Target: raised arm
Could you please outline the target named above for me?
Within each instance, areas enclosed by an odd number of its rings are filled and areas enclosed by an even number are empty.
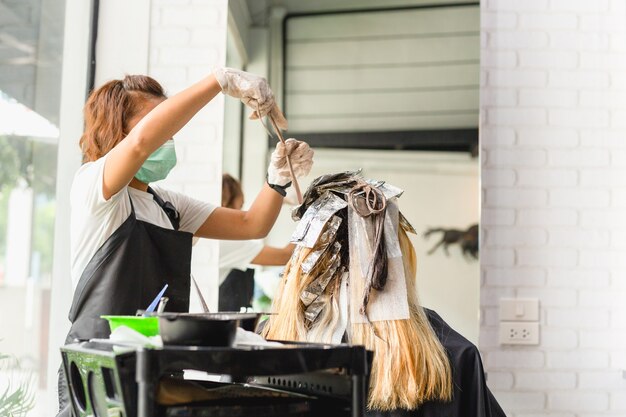
[[[152,153],[175,134],[203,107],[222,90],[214,75],[211,75],[177,94],[164,100],[155,98],[147,99],[146,110],[136,115],[139,119],[126,137],[109,152],[105,165],[103,183],[103,196],[108,199],[119,191],[131,181],[141,166]],[[133,121],[128,122],[132,125]]]
[[[249,210],[245,211],[221,207],[215,209],[196,233],[196,236],[215,239],[240,240],[244,240],[264,238],[268,234],[276,220],[281,208],[283,197],[269,186],[265,184],[262,190],[257,196]]]
[[[280,248],[268,246],[264,246],[260,253],[250,262],[252,264],[266,266],[278,266],[285,265],[289,260],[295,248],[295,244],[289,244],[284,247]]]
[[[109,152],[105,163],[103,183],[103,194],[106,200],[118,192],[131,181],[147,158],[158,148],[171,138],[203,107],[221,91],[236,98],[240,98],[244,103],[263,116],[269,113],[280,113],[275,104],[273,95],[266,81],[263,77],[229,68],[218,68],[209,76],[170,98],[145,97],[142,108],[132,119],[127,121],[129,134]]]

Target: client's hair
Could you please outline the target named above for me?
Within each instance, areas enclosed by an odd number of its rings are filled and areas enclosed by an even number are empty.
[[[376,321],[371,324],[351,323],[348,330],[350,343],[361,344],[375,352],[372,368],[368,404],[369,408],[383,411],[397,409],[414,409],[426,401],[433,400],[448,401],[452,399],[452,372],[446,352],[434,332],[423,309],[419,304],[415,280],[416,274],[416,257],[413,245],[403,229],[399,228],[399,242],[403,257],[410,314],[409,320]],[[284,275],[273,303],[273,311],[279,314],[271,316],[264,330],[264,336],[270,339],[324,342],[330,342],[331,333],[339,317],[338,297],[341,277],[335,277],[322,294],[325,306],[313,325],[308,328],[304,315],[304,307],[300,300],[300,294],[319,275],[315,270],[308,274],[302,274],[300,265],[313,249],[299,247],[285,268]],[[321,259],[315,269],[322,272],[331,266]],[[359,285],[352,281],[349,285]]]

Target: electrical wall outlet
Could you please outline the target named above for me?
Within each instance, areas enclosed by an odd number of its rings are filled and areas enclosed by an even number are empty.
[[[539,345],[539,322],[500,322],[500,344],[517,345]]]

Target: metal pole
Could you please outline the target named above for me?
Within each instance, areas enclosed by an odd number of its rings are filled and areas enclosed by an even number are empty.
[[[363,417],[365,413],[365,379],[363,375],[352,375],[352,404],[351,417]]]
[[[142,348],[139,348],[136,353],[136,381],[138,385],[138,402],[137,417],[154,417],[154,386],[155,384],[152,376],[150,364],[150,352]]]

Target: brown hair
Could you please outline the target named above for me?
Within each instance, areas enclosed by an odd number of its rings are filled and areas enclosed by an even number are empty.
[[[222,207],[235,208],[233,205],[235,201],[238,197],[243,197],[241,185],[238,180],[225,172],[222,177],[222,201],[221,203]]]
[[[165,93],[161,85],[151,77],[143,75],[127,75],[121,80],[113,80],[106,83],[91,93],[84,108],[85,129],[79,143],[82,151],[84,162],[93,161],[105,155],[123,139],[128,133],[128,123],[142,108],[146,100],[153,98],[166,98]]]

